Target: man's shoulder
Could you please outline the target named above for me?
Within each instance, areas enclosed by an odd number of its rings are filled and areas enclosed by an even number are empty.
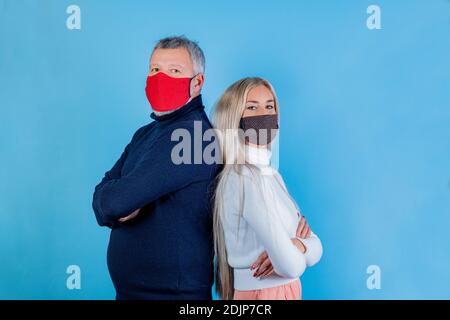
[[[132,140],[138,139],[141,136],[150,129],[154,124],[154,122],[150,122],[150,123],[144,125],[137,129],[133,135]]]
[[[200,119],[191,119],[181,120],[173,123],[163,129],[160,134],[161,137],[166,136],[172,137],[174,134],[179,135],[183,135],[184,133],[188,133],[193,136],[200,134],[202,137],[204,133],[212,128],[209,122],[203,119],[199,118]]]
[[[187,119],[178,120],[171,125],[173,127],[192,129],[196,127],[196,126],[201,127],[203,131],[212,128],[212,126],[208,118],[204,112],[204,110],[202,113],[198,113]]]

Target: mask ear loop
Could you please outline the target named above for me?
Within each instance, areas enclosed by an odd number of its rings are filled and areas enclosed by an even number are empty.
[[[277,117],[277,129],[279,129],[279,120],[280,120],[279,116],[278,107],[278,102],[275,106],[275,109]]]

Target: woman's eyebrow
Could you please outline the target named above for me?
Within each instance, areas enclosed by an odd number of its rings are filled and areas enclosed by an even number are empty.
[[[265,102],[274,102],[274,100],[272,99],[270,99]]]
[[[247,103],[254,103],[258,104],[260,102],[258,101],[252,100],[248,100]]]

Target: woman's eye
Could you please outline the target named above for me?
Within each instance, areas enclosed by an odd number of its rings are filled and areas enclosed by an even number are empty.
[[[247,106],[247,109],[250,110],[254,110],[258,107],[254,106]]]
[[[266,108],[268,109],[272,109],[275,107],[271,105],[267,105]]]

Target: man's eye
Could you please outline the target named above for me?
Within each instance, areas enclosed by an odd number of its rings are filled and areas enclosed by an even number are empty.
[[[254,106],[248,106],[247,109],[250,110],[254,110],[258,107]]]
[[[158,72],[159,70],[159,68],[155,67],[150,70],[152,72]]]
[[[177,69],[171,69],[171,72],[174,73],[178,73],[181,72]]]

